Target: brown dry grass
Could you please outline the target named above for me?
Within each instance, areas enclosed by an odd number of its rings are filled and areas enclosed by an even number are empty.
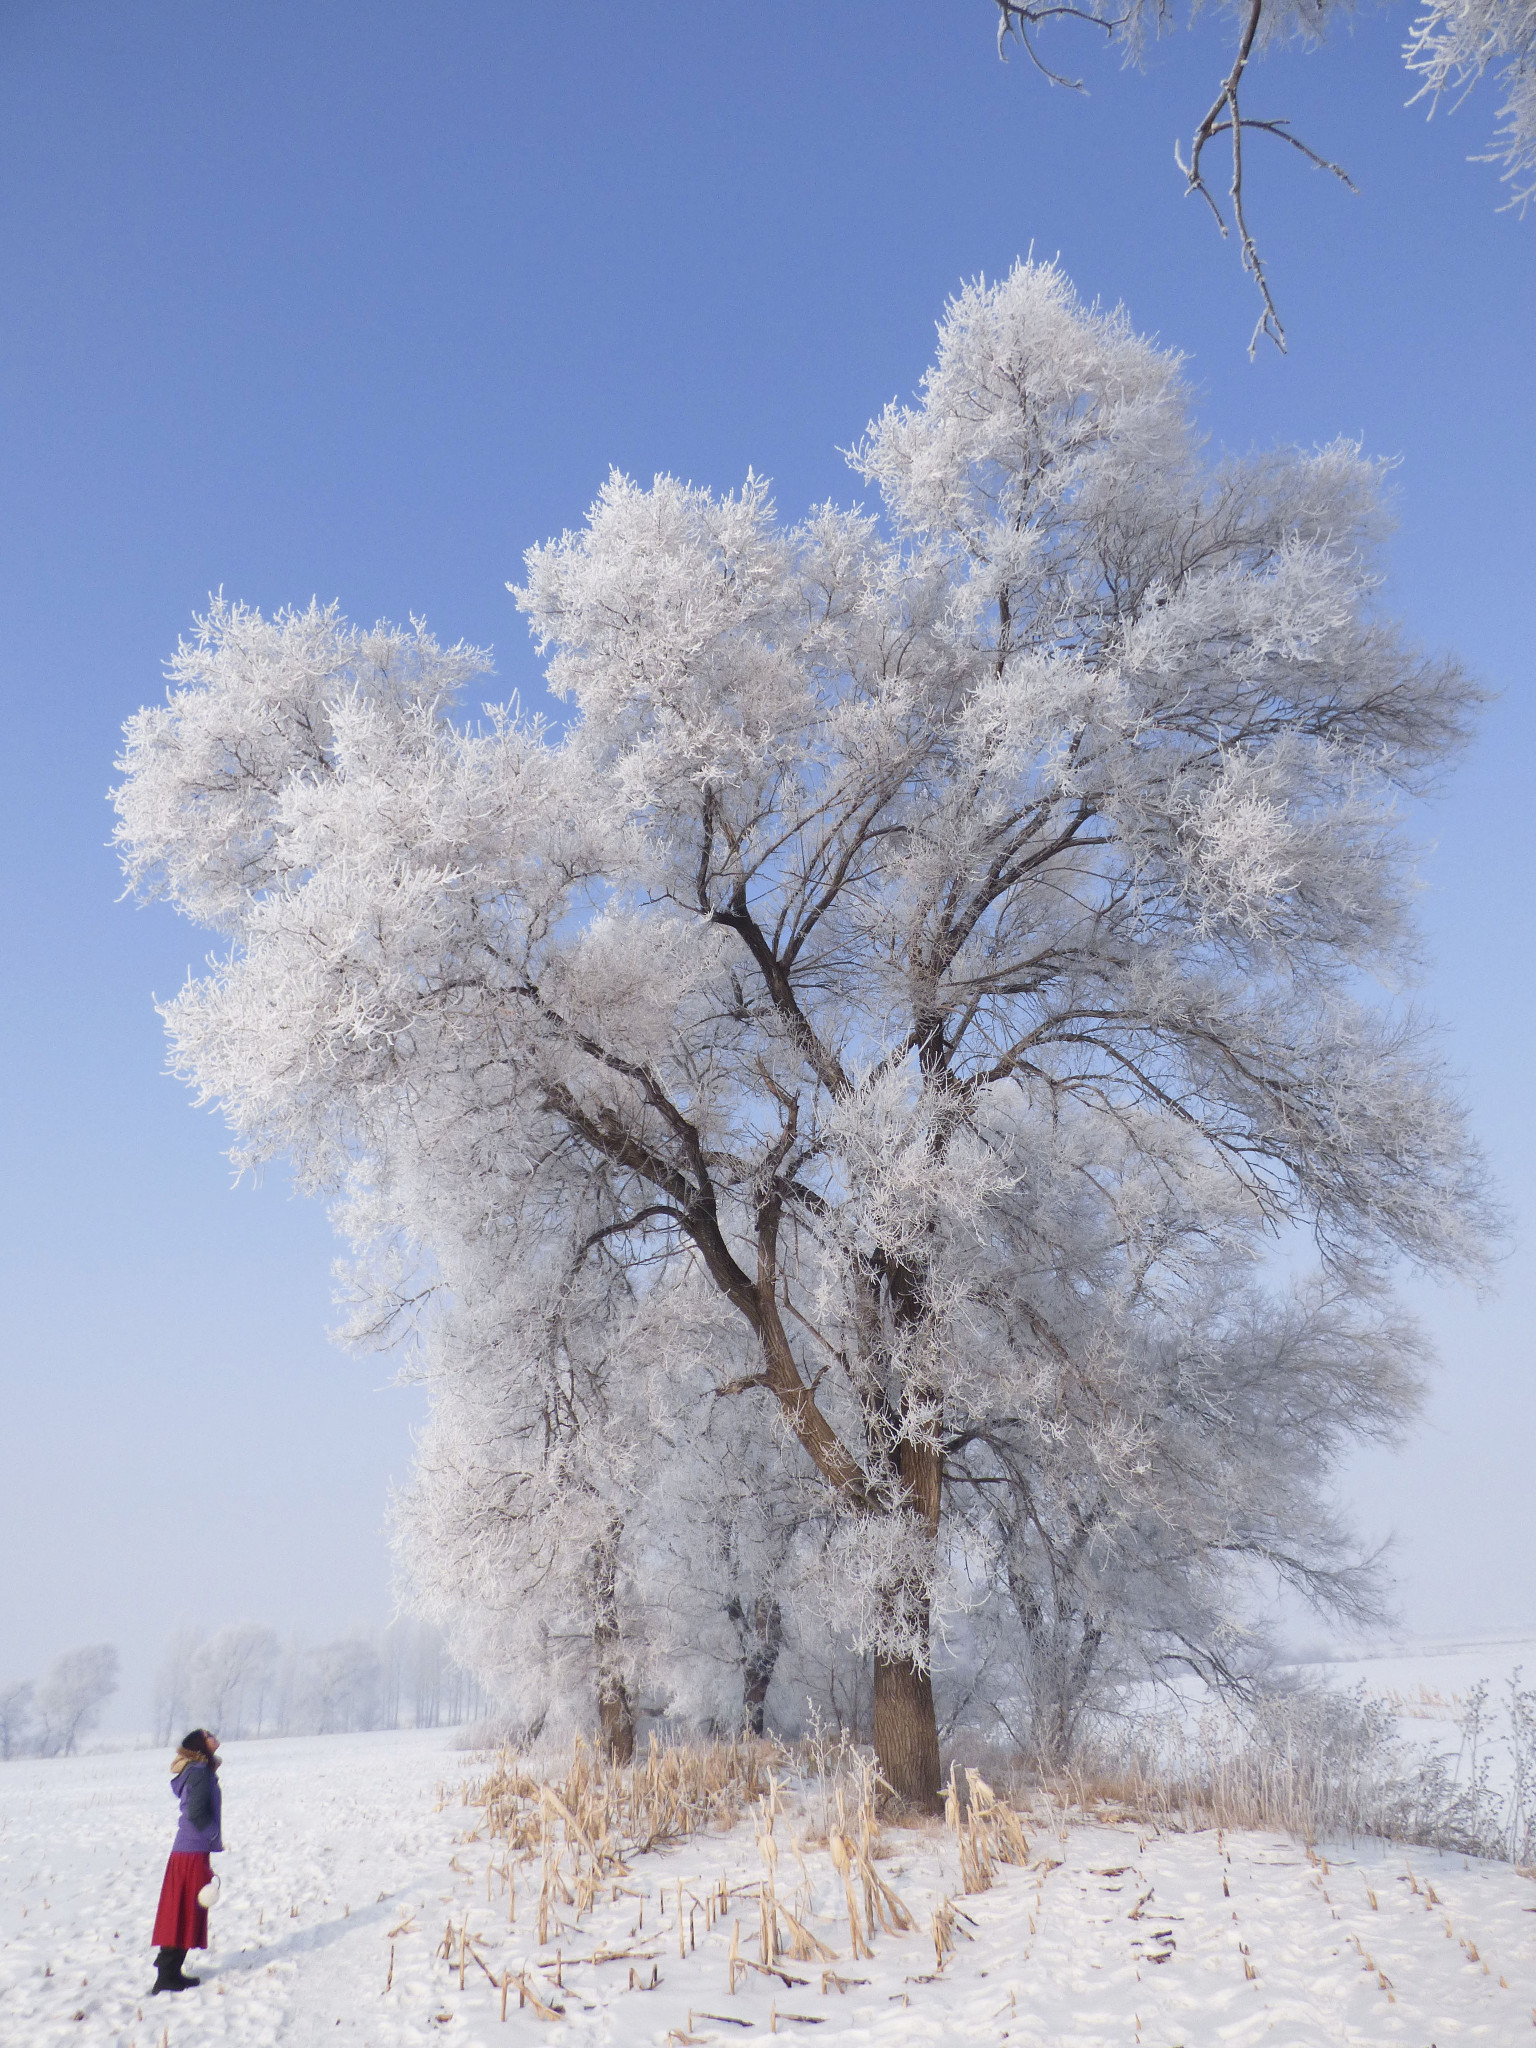
[[[852,1957],[867,1957],[878,1934],[910,1933],[917,1923],[896,1885],[875,1866],[888,1855],[881,1828],[901,1824],[870,1758],[847,1742],[795,1754],[760,1740],[665,1746],[654,1740],[644,1761],[627,1766],[611,1765],[580,1740],[555,1774],[541,1774],[526,1758],[504,1748],[484,1777],[461,1788],[464,1804],[480,1809],[480,1822],[465,1839],[488,1841],[502,1849],[501,1874],[510,1919],[516,1912],[517,1864],[537,1864],[535,1908],[540,1943],[572,1911],[577,1924],[605,1891],[618,1896],[636,1858],[702,1833],[730,1831],[751,1811],[763,1874],[755,1883],[710,1885],[696,1897],[677,1891],[677,1938],[701,1916],[705,1934],[750,1897],[756,1908],[756,1960],[739,1951],[740,1922],[733,1924],[730,1970],[780,1972],[783,1959],[820,1963],[838,1958],[810,1927],[812,1888],[805,1853],[824,1848],[841,1887]],[[956,1840],[962,1895],[990,1888],[999,1864],[1025,1864],[1029,1847],[1020,1817],[975,1770],[951,1774],[945,1821],[914,1817],[924,1836],[944,1827]],[[954,1915],[947,1900],[932,1925],[938,1968],[953,1945]],[[786,1839],[779,1831],[789,1782],[795,1781],[797,1828]],[[793,1890],[783,1883],[780,1857],[785,1846],[798,1864],[801,1883]]]

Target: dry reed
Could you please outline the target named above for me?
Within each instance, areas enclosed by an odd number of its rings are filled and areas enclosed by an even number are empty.
[[[1459,1771],[1457,1759],[1410,1747],[1397,1740],[1392,1704],[1357,1693],[1301,1689],[1262,1698],[1244,1708],[1209,1707],[1193,1722],[1177,1714],[1102,1728],[1084,1741],[1074,1761],[1047,1769],[1019,1769],[1012,1788],[1020,1803],[1057,1817],[1074,1810],[1100,1820],[1136,1820],[1181,1830],[1229,1828],[1289,1833],[1303,1842],[1371,1836],[1520,1861],[1518,1846],[1536,1840],[1531,1798],[1501,1824],[1498,1798],[1487,1785],[1486,1732],[1480,1724],[1483,1700],[1475,1693],[1460,1724],[1468,1765]],[[1527,1734],[1524,1753],[1536,1760],[1536,1737]],[[1530,1697],[1511,1688],[1518,1707]],[[1535,1760],[1526,1775],[1536,1789]]]
[[[448,1922],[437,1951],[463,1987],[472,1968],[483,1970],[505,2009],[509,1990],[544,2019],[558,2017],[565,1968],[628,1960],[630,1991],[646,1991],[660,1982],[657,1958],[675,1940],[682,1959],[716,1928],[730,1937],[718,1950],[730,1994],[754,1979],[768,1978],[775,1990],[804,1992],[819,1970],[822,1995],[867,1981],[823,1966],[871,1958],[878,1935],[909,1936],[919,1925],[914,1909],[882,1871],[881,1811],[890,1794],[870,1759],[845,1741],[803,1758],[759,1740],[667,1747],[654,1739],[645,1758],[627,1766],[614,1766],[582,1742],[546,1776],[532,1760],[505,1748],[460,1798],[477,1816],[462,1840],[486,1843],[486,1904],[491,1905],[498,1876],[507,1896],[507,1924],[514,1922],[517,1867],[541,1950],[563,1939],[596,1907],[634,1900],[630,1945],[562,1947],[538,1962],[492,1972],[466,1922]],[[992,1884],[998,1864],[1025,1864],[1030,1850],[1020,1818],[975,1770],[951,1775],[948,1807],[965,1892]],[[667,1882],[655,1893],[637,1864],[649,1851],[733,1828],[750,1817],[761,1874]],[[847,1949],[832,1946],[812,1878],[806,1852],[824,1843],[847,1918]],[[967,1917],[948,1896],[931,1916],[936,1970],[941,1972]],[[795,1801],[787,1801],[789,1773],[798,1779]],[[643,1936],[648,1911],[655,1933]],[[651,1962],[649,1977],[634,1965]]]

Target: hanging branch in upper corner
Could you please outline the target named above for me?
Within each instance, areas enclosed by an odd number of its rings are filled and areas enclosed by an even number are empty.
[[[1261,28],[1266,0],[1252,0],[1233,66],[1193,137],[1188,162],[1175,144],[1175,159],[1187,179],[1187,192],[1198,192],[1208,204],[1224,239],[1228,233],[1227,223],[1205,180],[1201,159],[1208,144],[1221,134],[1231,135],[1231,180],[1228,190],[1240,242],[1243,267],[1253,277],[1262,302],[1262,310],[1249,341],[1249,355],[1254,356],[1260,336],[1267,335],[1283,353],[1286,348],[1285,332],[1271,290],[1266,269],[1248,224],[1244,204],[1244,166],[1242,140],[1245,129],[1272,135],[1296,148],[1314,167],[1331,172],[1353,192],[1358,189],[1342,166],[1322,156],[1291,132],[1288,118],[1261,119],[1243,114],[1238,95]]]
[[[1219,135],[1231,137],[1231,175],[1227,191],[1244,269],[1254,280],[1262,306],[1249,343],[1250,358],[1265,335],[1284,353],[1287,340],[1265,266],[1245,208],[1244,131],[1270,135],[1299,151],[1315,168],[1330,172],[1352,191],[1357,189],[1346,170],[1292,133],[1289,117],[1261,117],[1246,114],[1240,98],[1248,67],[1257,50],[1287,29],[1315,37],[1320,35],[1326,4],[1282,4],[1282,0],[1239,0],[1241,28],[1232,66],[1193,133],[1188,157],[1176,141],[1174,158],[1186,181],[1186,193],[1198,193],[1208,206],[1224,239],[1229,233],[1228,221],[1205,176],[1204,152]],[[998,54],[1006,61],[1008,40],[1015,40],[1048,81],[1082,91],[1082,81],[1065,77],[1041,59],[1033,33],[1048,21],[1064,17],[1090,22],[1123,46],[1128,62],[1137,58],[1149,32],[1158,35],[1167,25],[1167,10],[1160,0],[1132,0],[1119,12],[1016,0],[998,0]]]
[[[1431,115],[1447,93],[1456,107],[1489,71],[1497,71],[1503,94],[1493,146],[1471,160],[1502,165],[1501,178],[1511,189],[1505,208],[1523,214],[1536,192],[1536,0],[1428,0],[1402,48],[1403,61],[1422,82],[1411,103],[1427,98]],[[1226,238],[1229,220],[1204,175],[1204,152],[1217,137],[1230,137],[1231,167],[1228,195],[1244,268],[1253,279],[1262,305],[1248,348],[1251,357],[1265,335],[1284,353],[1287,342],[1265,264],[1248,220],[1245,197],[1244,133],[1264,134],[1291,145],[1313,166],[1357,190],[1347,170],[1292,132],[1290,118],[1248,115],[1241,95],[1251,59],[1278,40],[1297,38],[1314,45],[1322,41],[1335,0],[1227,0],[1237,31],[1232,64],[1192,136],[1188,154],[1176,144],[1175,157],[1189,193],[1199,192]],[[1084,6],[1055,4],[1055,0],[995,0],[999,57],[1006,59],[1012,39],[1050,83],[1083,91],[1083,82],[1056,69],[1041,56],[1036,33],[1059,18],[1087,22],[1120,47],[1126,62],[1137,62],[1148,40],[1167,31],[1174,15],[1166,0],[1125,0],[1116,8],[1104,0]]]

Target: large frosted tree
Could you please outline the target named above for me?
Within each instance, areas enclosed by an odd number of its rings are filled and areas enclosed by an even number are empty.
[[[129,723],[118,839],[133,884],[228,937],[228,951],[164,1009],[178,1069],[233,1122],[241,1158],[292,1157],[304,1184],[339,1193],[379,1320],[507,1266],[618,1264],[663,1317],[670,1289],[711,1288],[747,1342],[751,1369],[721,1362],[719,1399],[764,1407],[825,1493],[848,1626],[875,1658],[875,1747],[898,1791],[931,1800],[939,1777],[929,1648],[943,1553],[948,1448],[1089,1369],[1057,1327],[1083,1175],[1146,1173],[1175,1189],[1179,1231],[1196,1244],[1209,1214],[1233,1244],[1299,1225],[1346,1287],[1372,1289],[1394,1257],[1448,1272],[1475,1266],[1485,1225],[1476,1164],[1422,1028],[1389,994],[1412,951],[1410,863],[1398,806],[1431,785],[1462,740],[1477,693],[1456,664],[1410,647],[1377,604],[1382,468],[1350,444],[1208,460],[1177,360],[1076,296],[1055,267],[1026,264],[952,302],[920,398],[874,420],[854,457],[879,511],[823,509],[786,527],[755,477],[737,494],[611,477],[581,530],[530,552],[519,592],[569,720],[559,735],[512,712],[458,725],[450,701],[480,660],[417,629],[358,631],[320,608],[268,618],[221,603],[173,661],[169,699]],[[507,1347],[511,1371],[543,1345],[533,1308]],[[666,1371],[660,1342],[632,1370]]]

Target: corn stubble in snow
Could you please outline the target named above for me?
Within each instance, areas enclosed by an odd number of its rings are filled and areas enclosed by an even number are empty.
[[[619,1767],[579,1740],[561,1776],[542,1775],[511,1749],[503,1749],[485,1778],[465,1786],[463,1797],[483,1815],[472,1836],[501,1846],[486,1875],[500,1874],[510,1920],[515,1920],[522,1866],[524,1910],[534,1915],[541,1948],[577,1931],[598,1900],[613,1903],[624,1893],[638,1860],[706,1833],[726,1834],[750,1813],[763,1874],[757,1880],[662,1884],[657,1902],[684,1956],[730,1927],[723,1957],[728,1997],[753,1973],[792,1991],[812,1981],[786,1965],[817,1965],[822,1995],[858,1982],[829,1967],[846,1959],[824,1914],[825,1934],[816,1932],[811,1858],[827,1857],[846,1920],[834,1933],[852,1963],[870,1959],[880,1935],[911,1936],[927,1918],[937,1977],[954,1951],[965,1917],[946,1895],[924,1914],[876,1865],[887,1855],[880,1828],[891,1797],[871,1762],[846,1744],[832,1758],[795,1755],[759,1739],[668,1747],[654,1740],[644,1761]],[[943,1825],[954,1837],[961,1895],[990,1890],[998,1864],[1027,1865],[1030,1847],[1019,1815],[974,1771],[951,1769]],[[586,1955],[556,1950],[556,1990],[567,1967],[626,1959],[627,1950],[595,1947]],[[503,1980],[545,2017],[559,2017],[546,1983],[538,1997],[524,1973]],[[780,1857],[786,1848],[798,1869],[799,1884],[786,1883]],[[451,1922],[439,1953],[453,1962],[455,1934]],[[641,1888],[637,1932],[643,1930],[647,1886]],[[634,1978],[630,1989],[649,1990],[657,1979]]]

